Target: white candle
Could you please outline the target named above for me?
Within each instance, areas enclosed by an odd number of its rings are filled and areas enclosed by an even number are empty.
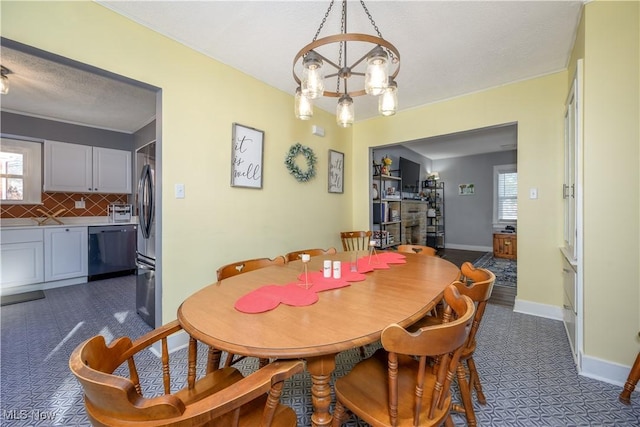
[[[323,277],[326,278],[330,278],[332,275],[332,264],[331,260],[324,260],[323,269]]]
[[[308,254],[302,254],[302,256],[301,257],[303,262],[309,262],[310,260],[310,255]]]

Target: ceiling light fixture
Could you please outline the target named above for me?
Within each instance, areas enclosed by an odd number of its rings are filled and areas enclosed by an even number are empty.
[[[0,66],[0,94],[5,95],[9,92],[9,83],[8,74],[11,74],[11,71],[5,67],[4,66]]]
[[[396,47],[383,38],[363,0],[359,2],[378,36],[347,32],[347,0],[342,0],[341,25],[341,33],[317,39],[332,10],[335,0],[331,0],[330,4],[312,42],[303,47],[296,55],[293,62],[293,75],[297,86],[295,98],[295,114],[298,119],[309,120],[313,114],[313,100],[323,96],[338,98],[337,115],[337,123],[344,128],[354,123],[354,111],[353,98],[366,94],[379,97],[379,113],[387,117],[396,113],[398,107],[396,78],[400,65],[400,56]],[[348,54],[358,58],[354,63],[348,63]],[[334,79],[336,90],[332,91],[326,88],[331,87]],[[329,71],[324,71],[327,66],[334,67]]]

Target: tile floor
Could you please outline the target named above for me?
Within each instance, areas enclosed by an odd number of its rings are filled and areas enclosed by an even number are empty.
[[[135,314],[134,275],[46,291],[45,299],[1,307],[0,426],[87,426],[80,387],[68,368],[68,355],[83,340],[96,334],[103,334],[109,339],[123,335],[138,337],[150,328]],[[479,426],[599,426],[640,426],[640,394],[634,393],[632,406],[621,405],[617,399],[621,388],[577,375],[563,327],[562,322],[515,313],[508,307],[490,304],[481,327],[476,360],[488,402],[486,406],[475,405]],[[310,377],[306,374],[300,374],[287,383],[282,402],[295,407],[301,426],[310,426],[311,403],[309,395]],[[344,375],[359,358],[358,350],[339,354],[335,376]],[[465,425],[464,417],[455,414],[456,425]],[[352,418],[345,426],[365,426]],[[249,364],[240,369],[252,369]],[[370,346],[368,355],[375,349]]]

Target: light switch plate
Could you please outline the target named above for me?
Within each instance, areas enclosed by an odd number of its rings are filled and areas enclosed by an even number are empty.
[[[183,184],[175,184],[175,198],[180,199],[185,198],[185,185]]]

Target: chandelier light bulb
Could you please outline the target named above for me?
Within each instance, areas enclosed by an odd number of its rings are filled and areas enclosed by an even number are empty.
[[[353,99],[347,94],[343,94],[338,103],[337,110],[337,121],[338,125],[345,128],[350,126],[353,124],[355,115],[354,112]]]
[[[295,114],[298,119],[304,120],[308,120],[312,118],[313,114],[313,104],[311,100],[302,94],[302,90],[299,86],[296,90],[294,107],[295,109]]]
[[[389,116],[394,115],[397,111],[398,106],[397,89],[397,83],[391,78],[389,78],[389,82],[387,87],[378,99],[379,99],[379,113],[384,116]]]
[[[367,57],[367,67],[365,75],[365,91],[367,94],[377,96],[382,94],[388,85],[388,55],[381,46],[376,46]]]
[[[310,51],[305,57],[303,61],[303,76],[301,86],[302,94],[306,96],[309,99],[315,99],[321,97],[324,92],[324,82],[323,67],[322,69],[323,62],[320,56],[315,51]]]

